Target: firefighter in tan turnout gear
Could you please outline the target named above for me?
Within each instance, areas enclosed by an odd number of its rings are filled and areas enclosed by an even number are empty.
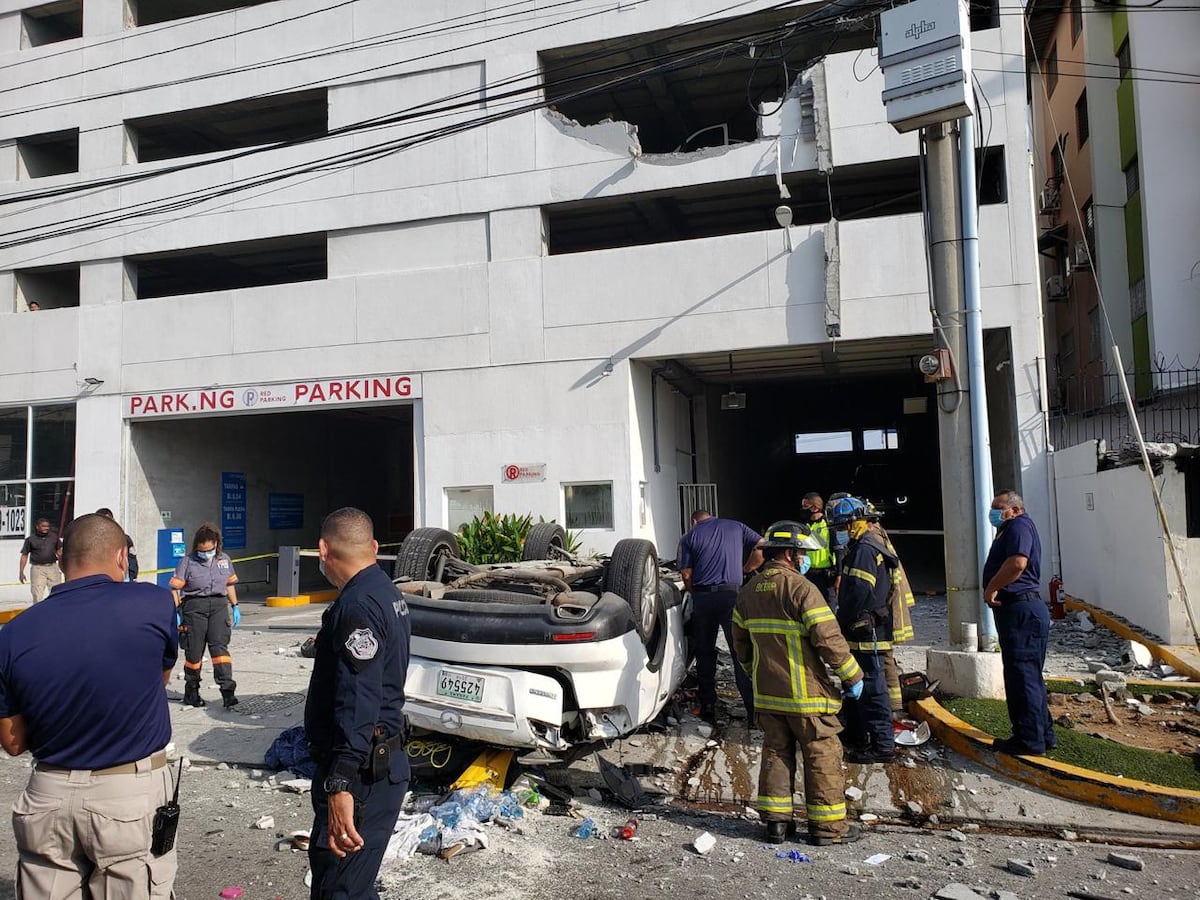
[[[798,749],[803,758],[808,842],[818,845],[852,842],[862,836],[857,824],[847,823],[838,714],[843,690],[850,696],[857,696],[862,690],[862,673],[838,627],[824,596],[803,574],[807,567],[806,551],[820,549],[820,543],[810,535],[808,527],[795,521],[779,521],[768,529],[762,548],[767,561],[763,569],[740,590],[733,617],[734,653],[752,677],[758,726],[763,730],[763,752],[757,806],[766,824],[766,841],[780,844],[795,829],[793,803]],[[840,690],[827,671],[827,663],[843,683]]]

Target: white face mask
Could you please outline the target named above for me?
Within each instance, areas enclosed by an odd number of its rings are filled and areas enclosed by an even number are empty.
[[[327,577],[326,574],[325,563],[324,559],[318,558],[318,566],[319,572],[323,577]]]

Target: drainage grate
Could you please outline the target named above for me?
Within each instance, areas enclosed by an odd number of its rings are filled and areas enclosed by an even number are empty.
[[[297,706],[305,702],[305,694],[288,692],[272,694],[247,696],[239,697],[239,703],[232,711],[244,715],[260,715],[280,712]]]

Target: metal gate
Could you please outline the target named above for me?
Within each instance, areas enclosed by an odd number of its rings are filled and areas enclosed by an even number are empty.
[[[715,483],[691,483],[679,485],[681,520],[681,532],[686,533],[691,527],[693,513],[701,509],[706,510],[714,516],[719,516],[717,493],[717,487]]]

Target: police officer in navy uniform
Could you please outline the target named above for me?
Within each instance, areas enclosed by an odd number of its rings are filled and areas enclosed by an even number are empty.
[[[232,659],[229,648],[233,628],[240,624],[241,614],[235,585],[238,579],[230,557],[222,551],[220,533],[214,525],[206,523],[198,528],[194,536],[191,554],[181,559],[169,584],[175,594],[182,616],[182,640],[185,651],[184,677],[185,683],[184,704],[195,707],[207,705],[199,693],[203,655],[207,646],[213,668],[214,679],[218,684],[226,710],[237,705],[236,683],[232,675]]]
[[[394,829],[409,780],[409,767],[405,748],[404,688],[411,632],[408,610],[398,590],[376,562],[378,547],[369,515],[349,506],[329,514],[322,524],[319,546],[321,572],[341,592],[322,617],[305,711],[305,722],[311,753],[319,768],[314,777],[312,799],[315,815],[309,853],[312,876],[311,900],[359,900],[380,898],[374,887],[382,857]]]
[[[67,580],[53,588],[48,597],[0,629],[0,745],[12,756],[30,750],[36,760],[27,786],[12,808],[17,851],[16,896],[44,900],[85,897],[170,898],[176,870],[176,850],[155,857],[151,852],[151,828],[156,809],[170,798],[174,781],[164,753],[172,735],[165,685],[179,654],[174,605],[169,591],[149,583],[124,583],[128,549],[120,526],[95,513],[78,518],[66,528],[61,561]]]
[[[995,497],[989,510],[989,521],[998,530],[983,567],[984,601],[993,609],[1001,654],[1007,707],[1013,728],[1012,738],[994,741],[993,749],[1017,755],[1041,755],[1057,746],[1049,710],[1043,674],[1049,634],[1049,612],[1040,594],[1040,539],[1035,525],[1026,513],[1021,495],[1007,489]]]

